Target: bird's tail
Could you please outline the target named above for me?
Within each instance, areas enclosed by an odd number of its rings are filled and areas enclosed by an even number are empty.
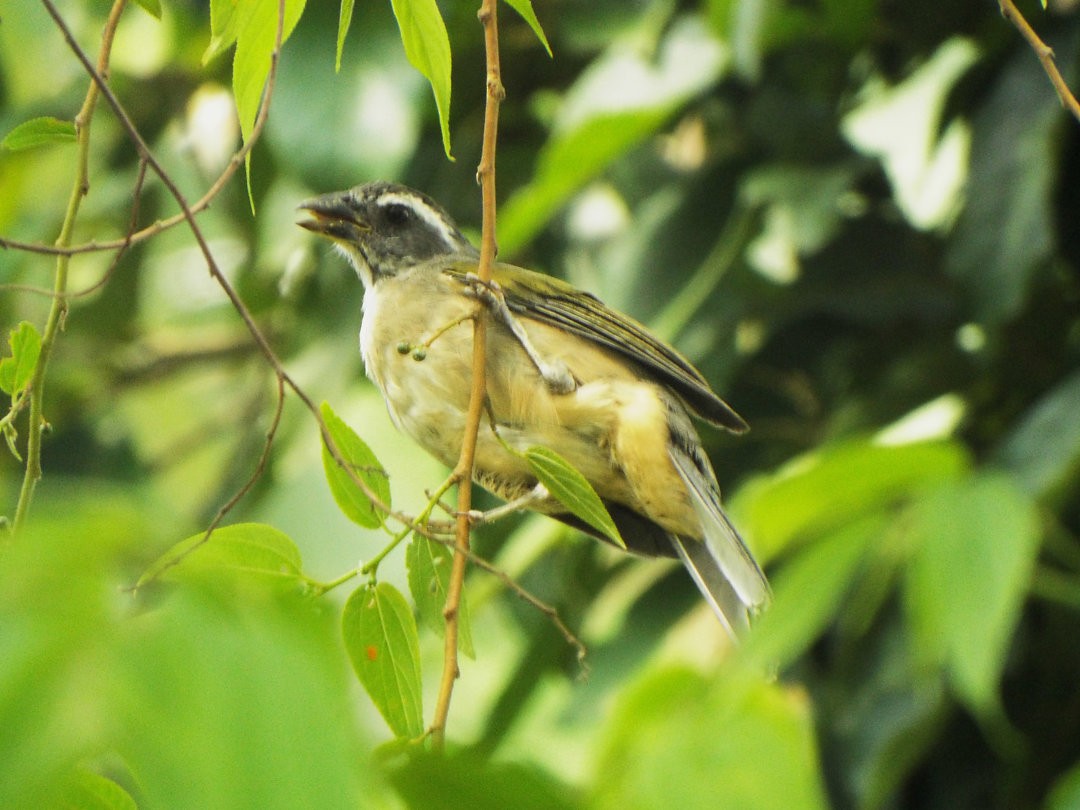
[[[769,602],[771,593],[765,576],[736,530],[721,508],[718,490],[685,452],[673,447],[669,455],[685,485],[703,530],[702,540],[672,536],[671,543],[700,590],[730,634],[736,639],[747,629],[751,617],[762,610]]]

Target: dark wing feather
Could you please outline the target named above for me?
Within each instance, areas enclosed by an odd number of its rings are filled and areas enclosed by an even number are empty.
[[[748,425],[731,407],[712,391],[703,376],[678,352],[652,335],[638,322],[609,308],[593,295],[581,291],[558,279],[506,264],[497,264],[494,275],[503,291],[507,305],[515,314],[557,327],[604,347],[629,359],[653,374],[656,380],[674,391],[704,420],[737,433],[745,431]],[[475,271],[475,262],[458,262],[447,266],[446,271],[463,279],[467,273]]]

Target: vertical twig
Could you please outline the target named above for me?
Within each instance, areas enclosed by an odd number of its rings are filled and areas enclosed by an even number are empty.
[[[40,352],[30,385],[30,401],[26,467],[13,521],[13,534],[18,533],[26,519],[37,483],[41,477],[41,443],[46,424],[44,416],[44,387],[46,371],[51,352],[65,319],[68,307],[67,285],[71,256],[62,254],[57,257],[52,300],[42,337]],[[82,201],[89,189],[89,151],[91,123],[99,95],[99,83],[91,79],[83,104],[75,118],[77,145],[77,159],[76,174],[61,229],[55,244],[64,247],[70,245],[73,228]],[[107,76],[113,41],[120,16],[126,4],[126,0],[114,0],[102,36],[102,43],[97,64],[97,73],[102,77]],[[51,13],[55,10],[46,4]]]
[[[472,387],[460,457],[453,474],[458,484],[458,513],[453,563],[444,613],[446,624],[443,670],[431,730],[434,745],[440,749],[444,745],[445,730],[454,683],[458,675],[458,616],[465,573],[470,551],[470,525],[468,515],[471,509],[471,483],[478,432],[486,394],[486,318],[474,318],[472,372]],[[477,15],[484,29],[486,61],[486,99],[482,151],[476,178],[481,186],[483,206],[481,251],[477,273],[482,283],[490,280],[496,252],[495,229],[496,212],[495,159],[499,106],[504,96],[499,59],[496,4],[495,0],[483,0]]]

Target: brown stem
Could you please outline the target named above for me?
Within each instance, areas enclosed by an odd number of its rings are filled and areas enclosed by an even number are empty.
[[[999,0],[999,7],[1003,16],[1013,24],[1033,49],[1056,91],[1062,104],[1076,119],[1080,122],[1080,103],[1072,93],[1054,61],[1054,50],[1046,45],[1019,11],[1012,0]]]
[[[487,317],[477,317],[474,322],[472,370],[472,387],[461,453],[454,472],[458,485],[458,511],[456,540],[446,605],[444,609],[446,624],[443,669],[431,730],[434,745],[439,749],[444,745],[446,725],[454,683],[459,674],[458,660],[459,609],[467,564],[470,554],[470,525],[468,515],[471,509],[471,484],[477,438],[486,395],[486,343]],[[480,259],[477,274],[482,282],[490,281],[496,253],[495,226],[496,215],[495,160],[499,106],[504,95],[499,61],[496,0],[483,0],[478,16],[484,30],[487,71],[487,86],[482,153],[476,176],[482,188],[483,211]]]

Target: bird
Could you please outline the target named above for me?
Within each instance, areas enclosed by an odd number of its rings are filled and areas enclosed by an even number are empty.
[[[474,481],[508,503],[502,509],[529,508],[605,540],[609,539],[574,515],[537,480],[522,455],[526,449],[543,446],[564,458],[592,485],[618,528],[627,550],[641,555],[679,558],[728,633],[738,641],[772,598],[767,578],[722,507],[719,485],[690,415],[737,434],[749,427],[684,356],[633,319],[604,305],[597,297],[553,276],[505,263],[495,262],[489,284],[478,280],[479,254],[444,208],[425,193],[394,182],[377,181],[307,199],[298,207],[308,215],[298,225],[330,241],[353,266],[364,287],[359,342],[366,373],[381,392],[393,424],[446,466],[454,467],[460,454],[471,387],[473,318],[487,317],[486,406],[475,449]]]

